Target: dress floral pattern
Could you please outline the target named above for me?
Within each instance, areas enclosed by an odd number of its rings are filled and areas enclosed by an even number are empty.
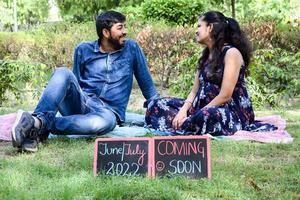
[[[212,79],[208,77],[208,72],[210,65],[207,61],[200,70],[199,75],[200,86],[191,108],[188,112],[188,118],[183,124],[180,130],[174,130],[172,127],[172,121],[184,103],[184,99],[168,97],[166,97],[154,100],[148,104],[145,119],[146,123],[149,128],[153,128],[159,131],[169,132],[173,134],[198,134],[196,135],[210,134],[214,136],[227,135],[231,135],[240,130],[255,131],[270,131],[278,129],[274,126],[269,124],[264,124],[254,120],[254,114],[252,105],[247,91],[245,85],[245,65],[241,66],[239,77],[231,98],[227,103],[219,106],[204,107],[210,102],[220,93],[221,85],[224,68],[223,60],[228,49],[232,48],[232,46],[226,46],[223,51],[220,57],[220,77]]]

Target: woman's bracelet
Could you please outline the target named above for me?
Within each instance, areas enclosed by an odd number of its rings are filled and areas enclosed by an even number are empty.
[[[185,103],[190,103],[192,105],[194,103],[188,100],[185,100]]]

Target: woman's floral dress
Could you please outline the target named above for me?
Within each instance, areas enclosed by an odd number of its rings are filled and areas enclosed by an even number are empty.
[[[254,114],[251,102],[245,86],[245,65],[241,66],[239,77],[231,98],[228,102],[222,105],[203,108],[216,97],[220,93],[222,79],[224,68],[224,58],[228,49],[232,48],[232,46],[226,46],[221,55],[220,67],[218,73],[221,74],[219,80],[215,79],[212,80],[207,76],[210,63],[206,62],[200,70],[199,75],[200,86],[191,108],[188,112],[188,118],[183,124],[180,130],[174,130],[172,127],[172,121],[184,103],[184,99],[167,97],[154,100],[148,104],[145,119],[147,127],[156,129],[157,130],[174,134],[198,134],[196,135],[210,134],[214,136],[227,135],[231,135],[240,130],[255,131],[271,131],[277,129],[275,126],[268,124],[263,124],[257,121],[254,121]]]

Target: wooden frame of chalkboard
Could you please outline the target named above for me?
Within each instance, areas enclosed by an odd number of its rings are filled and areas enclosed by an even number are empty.
[[[176,176],[180,175],[192,178],[200,178],[204,177],[211,178],[211,168],[210,145],[210,141],[209,137],[205,136],[179,136],[171,137],[166,136],[162,137],[153,137],[153,146],[154,150],[153,157],[153,161],[152,176]]]
[[[131,176],[140,175],[146,175],[151,176],[151,161],[153,158],[152,151],[149,149],[152,145],[152,141],[148,138],[138,137],[140,138],[100,138],[96,139],[95,143],[94,158],[94,175],[95,177],[99,171],[100,173],[107,175]]]
[[[129,138],[99,138],[95,140],[94,159],[94,177],[99,173],[106,175],[128,176],[147,175],[152,177],[159,176],[184,176],[192,178],[200,178],[204,177],[211,178],[210,138],[206,136],[175,136],[173,137],[167,136],[157,137],[147,138],[143,137]]]

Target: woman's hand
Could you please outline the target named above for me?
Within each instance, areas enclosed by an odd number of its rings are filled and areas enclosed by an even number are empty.
[[[185,110],[181,109],[177,114],[173,120],[172,123],[173,128],[176,130],[180,129],[180,128],[184,122],[187,118],[187,112]]]
[[[199,77],[199,69],[195,75],[193,87],[186,100],[184,104],[175,117],[172,122],[172,125],[175,130],[176,130],[180,129],[182,125],[185,121],[187,118],[187,112],[190,108],[191,107],[194,100],[196,96],[198,90],[200,86]]]

